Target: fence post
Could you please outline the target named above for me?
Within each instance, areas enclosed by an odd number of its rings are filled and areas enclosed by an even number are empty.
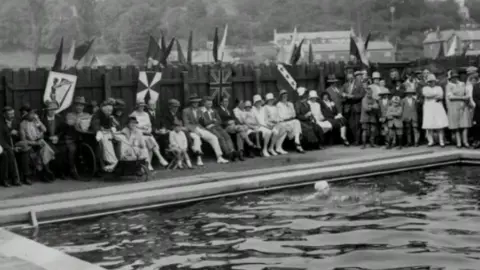
[[[181,72],[183,87],[183,95],[184,103],[182,104],[188,104],[188,100],[190,95],[189,82],[188,73],[189,75],[188,69],[187,71],[183,71]]]
[[[319,72],[318,85],[318,89],[316,89],[320,92],[323,92],[325,89],[325,71],[323,66],[321,62],[319,65]]]
[[[103,95],[104,93],[104,100],[106,100],[112,96],[111,93],[111,76],[109,70],[105,70],[105,72],[103,76],[104,84]]]
[[[255,85],[256,94],[263,95],[263,91],[261,81],[261,68],[258,66],[256,66],[254,71],[255,71],[254,75]]]

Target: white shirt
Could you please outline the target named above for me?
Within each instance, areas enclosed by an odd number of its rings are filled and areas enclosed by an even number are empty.
[[[308,101],[309,105],[310,105],[311,111],[313,116],[317,122],[321,122],[324,121],[324,117],[321,111],[321,108],[319,103],[318,102],[314,102]]]
[[[280,121],[285,121],[283,120],[291,119],[296,117],[295,109],[293,103],[289,102],[283,103],[285,102],[278,102],[277,107],[279,117]]]
[[[266,105],[264,106],[266,114],[266,119],[267,123],[272,124],[278,122],[280,120],[278,111],[276,106],[270,105]]]
[[[267,126],[266,118],[266,114],[265,109],[264,107],[256,108],[258,107],[253,107],[252,109],[253,115],[254,115],[256,119],[258,124],[262,126]]]
[[[152,125],[150,118],[150,117],[147,112],[141,112],[135,111],[129,116],[135,116],[138,122],[138,128],[148,132],[151,131]]]

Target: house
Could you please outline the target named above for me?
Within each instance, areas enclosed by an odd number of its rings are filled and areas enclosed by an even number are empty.
[[[315,60],[322,61],[348,61],[350,57],[350,31],[321,31],[317,32],[297,32],[297,38],[296,43],[300,42],[303,39],[305,39],[302,49],[303,55],[308,55],[309,45],[312,44],[312,48]],[[372,62],[395,62],[395,47],[389,42],[385,40],[377,40],[375,41],[370,41],[368,46],[367,55]],[[290,43],[292,39],[292,33],[279,33],[274,29],[274,38],[272,42],[280,46],[284,46]]]
[[[423,47],[424,57],[429,58],[436,58],[439,54],[442,45],[445,55],[453,45],[454,49],[456,55],[461,54],[464,48],[468,47],[467,55],[476,55],[480,54],[480,29],[462,29],[460,30],[446,30],[440,31],[440,30],[428,32],[423,42]]]

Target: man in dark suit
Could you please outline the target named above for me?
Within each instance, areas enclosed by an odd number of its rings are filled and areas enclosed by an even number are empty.
[[[0,156],[0,183],[6,187],[13,185],[17,186],[21,185],[18,169],[16,162],[14,141],[16,141],[15,137],[18,137],[18,130],[16,127],[14,111],[12,107],[6,106],[3,110],[3,117],[0,122],[0,146],[2,149]]]
[[[328,75],[327,83],[329,83],[330,84],[326,91],[329,95],[331,99],[334,103],[338,112],[341,113],[343,112],[343,105],[344,99],[342,93],[342,92],[338,87],[338,80],[335,75],[336,74],[330,74],[332,75]]]
[[[244,159],[244,154],[245,150],[244,146],[244,142],[246,142],[250,148],[255,148],[255,144],[251,141],[247,133],[248,127],[240,125],[239,121],[236,118],[232,110],[229,109],[229,97],[223,97],[220,105],[217,111],[219,116],[222,123],[223,128],[231,135],[235,137],[236,143],[236,149],[240,160],[243,161]]]
[[[363,73],[357,70],[354,74],[355,78],[355,82],[351,82],[351,87],[346,88],[346,92],[344,92],[345,101],[344,108],[345,116],[347,119],[350,132],[354,140],[356,145],[359,145],[361,141],[361,132],[362,132],[360,124],[361,106],[361,102],[365,94],[365,87],[362,78]]]

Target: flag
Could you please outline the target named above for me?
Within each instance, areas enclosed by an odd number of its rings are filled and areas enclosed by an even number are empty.
[[[63,40],[64,42],[63,36],[60,43],[60,46],[56,54],[54,63],[52,67],[52,71],[60,71],[62,70],[62,66],[63,50]]]
[[[76,42],[77,41],[73,40],[72,41],[71,47],[69,53],[67,57],[66,66],[65,64],[64,69],[68,69],[72,67],[74,67],[75,63],[74,58],[75,48]]]
[[[365,43],[362,41],[361,37],[358,37],[357,38],[352,28],[350,35],[350,55],[355,56],[357,60],[361,62],[363,67],[369,67],[369,63],[365,48]]]
[[[162,62],[163,65],[166,66],[168,61],[169,56],[172,50],[176,40],[176,38],[172,38],[169,43],[167,47],[165,48],[163,57],[161,62]]]
[[[193,31],[190,31],[189,40],[188,40],[187,57],[187,63],[191,65],[193,60]]]
[[[158,65],[159,59],[158,61],[158,57],[160,53],[160,49],[159,45],[153,36],[150,36],[149,38],[149,42],[146,56],[147,64],[147,66],[149,61],[153,61],[152,64],[154,65]]]
[[[470,47],[472,43],[472,41],[465,43],[462,49],[462,56],[466,56],[467,53],[470,48]]]
[[[182,50],[180,42],[177,40],[176,39],[177,49],[177,58],[178,62],[180,62],[182,64],[187,64],[187,62],[183,53],[183,50]]]
[[[275,77],[277,82],[277,87],[280,89],[284,89],[288,91],[296,91],[297,87],[297,83],[293,77],[291,75],[283,64],[277,64],[277,68],[275,73]]]
[[[84,42],[84,43],[77,47],[76,47],[74,52],[73,59],[77,61],[78,62],[86,55],[93,44],[95,39],[92,39],[92,40]]]
[[[217,54],[220,58],[220,62],[222,62],[224,57],[225,52],[226,42],[228,30],[228,23],[225,27],[223,36],[221,41],[218,47],[218,51]]]
[[[436,58],[435,59],[441,58],[445,57],[445,52],[443,42],[441,42],[440,45],[440,47]]]
[[[315,59],[313,51],[312,43],[310,41],[309,48],[308,61],[311,65],[313,63]]]
[[[448,50],[447,51],[446,56],[452,56],[456,55],[457,47],[458,47],[457,42],[458,39],[456,35],[453,35],[453,39],[450,45]]]
[[[370,32],[367,36],[367,37],[364,44],[365,51],[369,50],[368,49],[369,42],[371,38],[371,34]]]
[[[291,65],[295,65],[300,59],[302,55],[302,47],[305,39],[302,39],[298,46],[295,45],[294,47],[294,51],[291,57],[290,63]]]
[[[219,60],[218,56],[219,42],[218,31],[218,27],[216,27],[213,41],[213,56],[214,62],[218,62]]]

